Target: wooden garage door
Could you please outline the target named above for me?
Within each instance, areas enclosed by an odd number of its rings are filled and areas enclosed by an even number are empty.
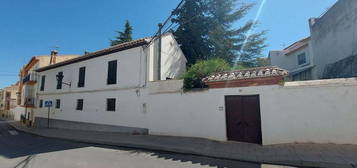
[[[226,116],[227,132],[227,136],[228,140],[244,142],[262,144],[261,125],[260,106],[259,99],[259,95],[253,95],[251,96],[226,96],[225,100],[226,108]]]

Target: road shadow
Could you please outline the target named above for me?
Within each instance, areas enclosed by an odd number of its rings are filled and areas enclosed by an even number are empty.
[[[10,126],[5,123],[0,123],[0,155],[10,159],[20,157],[34,155],[44,153],[60,151],[87,147],[91,145],[81,143],[77,143],[55,139],[42,137],[29,134],[16,131]],[[12,134],[14,132],[17,134]]]
[[[264,168],[260,165],[262,164],[248,162],[244,162],[231,160],[218,159],[214,158],[206,157],[195,155],[191,155],[168,152],[156,151],[150,150],[136,149],[124,147],[111,146],[105,145],[93,145],[96,147],[112,149],[127,151],[131,153],[145,153],[150,154],[150,156],[162,159],[175,161],[182,162],[190,162],[194,164],[199,164],[203,166],[207,166],[221,168]]]
[[[205,166],[215,167],[220,168],[259,168],[263,167],[260,164],[230,160],[219,159],[193,155],[180,154],[168,152],[155,151],[123,147],[112,146],[106,145],[101,145],[82,143],[75,142],[66,140],[62,140],[53,138],[49,138],[37,136],[21,132],[17,135],[12,135],[8,131],[13,131],[12,127],[6,124],[0,124],[0,155],[9,158],[14,158],[28,156],[34,156],[38,154],[68,150],[89,147],[95,147],[111,149],[118,150],[127,151],[131,153],[146,153],[153,157],[162,159],[175,161],[182,162],[190,162],[194,164],[199,164]]]

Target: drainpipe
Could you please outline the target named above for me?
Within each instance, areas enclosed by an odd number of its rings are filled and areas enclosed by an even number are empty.
[[[161,37],[162,29],[163,25],[160,23],[158,24],[159,28],[158,35],[159,39],[158,44],[158,69],[157,74],[158,72],[157,76],[158,74],[158,79],[156,80],[161,80],[161,45],[162,41]]]

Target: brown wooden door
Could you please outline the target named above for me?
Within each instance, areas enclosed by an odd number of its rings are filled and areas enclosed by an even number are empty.
[[[259,99],[259,95],[255,95],[251,96],[226,96],[225,100],[226,108],[226,116],[227,132],[227,136],[228,140],[232,140],[236,141],[261,144],[262,143],[261,128],[260,106]]]

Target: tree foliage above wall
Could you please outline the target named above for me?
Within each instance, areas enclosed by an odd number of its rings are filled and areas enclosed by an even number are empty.
[[[247,13],[253,5],[251,4],[245,4],[237,5],[238,0],[186,0],[178,10],[174,11],[175,18],[171,21],[179,25],[174,34],[184,53],[188,60],[188,66],[192,65],[200,60],[205,60],[215,58],[220,58],[225,60],[231,65],[235,64],[238,62],[248,67],[256,66],[254,59],[260,56],[262,51],[266,47],[265,42],[265,31],[254,33],[250,33],[251,31],[257,24],[252,21],[248,21],[237,28],[236,25]]]
[[[208,76],[214,73],[230,70],[230,66],[225,60],[221,59],[217,58],[219,59],[208,59],[210,60],[199,61],[190,67],[187,72],[183,75],[184,83],[184,88],[185,90],[189,90],[193,88],[202,88],[206,87],[205,83],[201,81],[203,78]]]

